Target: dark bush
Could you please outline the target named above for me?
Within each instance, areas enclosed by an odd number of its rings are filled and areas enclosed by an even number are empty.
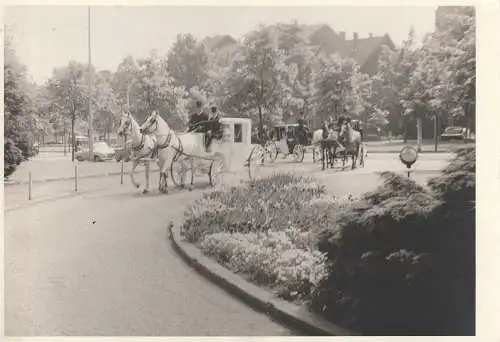
[[[10,138],[6,138],[4,142],[4,177],[8,177],[14,173],[17,167],[24,159],[21,151]]]
[[[461,151],[440,176],[429,182],[430,191],[403,177],[390,173],[383,173],[384,183],[376,191],[369,193],[338,215],[335,226],[324,231],[319,239],[318,248],[326,253],[330,264],[329,275],[320,285],[312,301],[312,308],[321,313],[328,319],[366,334],[377,335],[467,335],[474,334],[474,278],[475,212],[473,204],[475,189],[475,153]]]

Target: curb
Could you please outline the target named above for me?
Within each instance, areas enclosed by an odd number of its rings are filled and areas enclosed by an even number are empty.
[[[303,307],[277,298],[270,292],[248,282],[240,276],[234,273],[203,255],[201,251],[193,245],[182,240],[179,227],[170,225],[168,229],[169,237],[174,248],[179,255],[198,272],[221,287],[246,303],[250,306],[272,317],[286,325],[312,336],[361,336],[361,334],[350,331],[327,321],[321,317],[307,310]]]
[[[78,179],[83,179],[102,178],[112,176],[117,176],[121,175],[121,172],[109,172],[107,173],[97,174],[83,175],[78,177]],[[74,180],[74,175],[69,177],[49,178],[37,180],[32,180],[32,184],[39,184],[51,182],[64,181]],[[20,181],[12,180],[14,181],[4,182],[4,186],[26,185],[30,182],[24,180]],[[151,173],[159,172],[159,170],[150,170]],[[128,176],[129,172],[128,171],[124,171],[123,174]]]

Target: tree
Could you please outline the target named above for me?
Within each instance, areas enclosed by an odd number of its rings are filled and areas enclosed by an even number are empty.
[[[77,119],[86,119],[88,111],[88,101],[89,97],[88,86],[86,80],[86,75],[88,78],[87,65],[78,62],[71,61],[67,66],[55,69],[52,76],[48,82],[48,89],[52,107],[52,113],[57,113],[63,117],[71,121],[72,143],[72,160],[74,160],[75,144],[76,144],[75,135],[75,123]]]
[[[173,45],[168,54],[167,63],[169,72],[176,86],[182,86],[189,90],[190,89],[196,86],[201,89],[206,81],[207,79],[207,69],[208,59],[205,51],[203,45],[198,44],[196,40],[192,34],[178,34],[176,42]]]
[[[130,89],[134,82],[138,72],[138,68],[136,62],[132,56],[127,56],[122,60],[112,78],[111,84],[119,106],[124,110],[128,110],[130,98],[131,96],[133,99],[136,94],[132,93],[132,89]]]
[[[33,104],[33,99],[31,98],[30,85],[27,80],[25,67],[19,61],[12,46],[12,42],[11,38],[7,33],[4,48],[4,153],[4,175],[8,176],[13,173],[18,165],[25,159],[32,155],[30,131],[36,130],[36,115]]]
[[[315,91],[316,113],[323,120],[332,115],[341,115],[344,111],[344,105],[347,103],[353,106],[354,102],[352,88],[351,76],[356,66],[356,62],[352,59],[342,58],[337,54],[320,60],[315,82]]]
[[[404,104],[412,100],[413,95],[409,88],[410,77],[415,69],[417,64],[415,57],[415,44],[414,40],[415,32],[413,27],[411,27],[408,34],[408,38],[404,41],[402,47],[395,51],[384,47],[378,61],[378,73],[372,78],[373,84],[373,100],[376,106],[381,109],[388,112],[389,129],[396,134],[403,133],[405,142],[408,137],[408,129],[413,117],[409,111],[405,112]]]
[[[245,113],[250,117],[257,115],[259,124],[259,131],[262,132],[264,120],[269,120],[271,115],[277,110],[280,102],[281,85],[280,76],[284,69],[283,56],[277,48],[276,42],[272,40],[271,35],[265,27],[261,27],[257,30],[249,33],[245,38],[244,43],[240,51],[234,57],[227,75],[226,81],[224,85],[224,108],[236,113]]]
[[[96,129],[102,133],[105,138],[108,137],[111,131],[114,127],[114,123],[117,115],[120,109],[120,105],[117,97],[111,85],[112,77],[111,73],[107,71],[99,71],[95,79],[95,83],[92,89],[93,91],[92,97],[93,99],[93,105],[95,109],[95,115],[93,124]]]
[[[436,31],[428,45],[440,47],[434,52],[439,58],[439,68],[443,71],[442,86],[436,90],[435,98],[445,105],[452,115],[456,118],[465,126],[474,131],[475,129],[475,98],[476,76],[476,36],[475,31],[476,25],[474,8],[465,6],[457,13],[451,14],[444,18],[447,29]]]
[[[282,85],[281,104],[280,106],[283,110],[283,119],[285,122],[290,115],[296,115],[302,112],[309,115],[312,110],[312,100],[314,93],[314,69],[319,49],[315,47],[310,47],[304,36],[300,34],[302,29],[297,21],[290,24],[286,24],[277,26],[279,34],[278,38],[278,45],[280,50],[283,54],[284,62],[283,60],[284,67],[280,77]]]
[[[182,85],[178,85],[168,72],[166,59],[160,56],[153,50],[148,57],[137,60],[137,69],[134,76],[134,82],[130,92],[135,96],[131,102],[131,109],[135,114],[139,120],[143,120],[154,110],[158,111],[173,129],[179,129],[183,127],[187,121],[185,111],[181,108],[180,103],[184,103],[185,89]]]

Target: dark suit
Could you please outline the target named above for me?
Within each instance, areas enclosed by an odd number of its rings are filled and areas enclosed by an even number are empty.
[[[196,113],[191,116],[188,126],[189,127],[188,131],[190,132],[196,129],[197,132],[202,132],[206,131],[206,127],[202,127],[207,125],[197,125],[200,123],[206,121],[208,121],[208,117],[209,116],[202,112],[200,113]]]

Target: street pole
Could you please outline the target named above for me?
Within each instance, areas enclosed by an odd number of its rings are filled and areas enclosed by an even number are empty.
[[[438,131],[439,133],[438,124],[438,116],[437,111],[434,116],[434,133],[435,145],[434,149],[436,153],[438,150]]]
[[[88,109],[89,131],[89,160],[93,160],[93,123],[92,102],[92,91],[91,93],[92,85],[92,81],[91,58],[91,8],[92,7],[88,6],[88,73],[89,71],[88,80]]]
[[[66,146],[67,144],[67,136],[66,123],[64,120],[64,127],[63,140],[64,152],[64,156],[66,156],[67,152]]]

